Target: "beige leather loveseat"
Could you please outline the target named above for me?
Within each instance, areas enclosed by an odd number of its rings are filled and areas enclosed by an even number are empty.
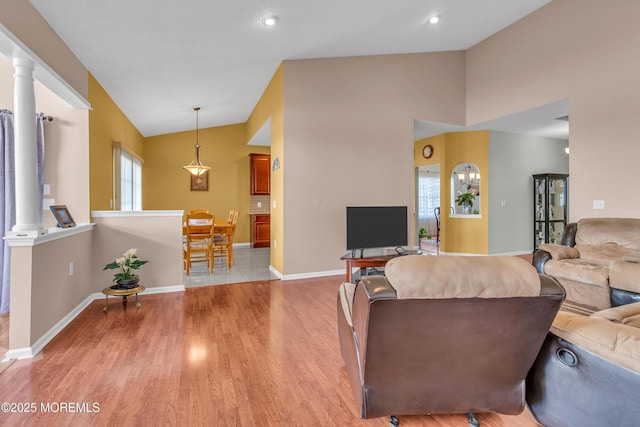
[[[540,272],[555,277],[565,289],[567,294],[567,300],[594,309],[603,309],[619,305],[640,301],[640,219],[630,218],[586,218],[570,224],[566,227],[560,244],[542,244],[534,256],[533,263]]]

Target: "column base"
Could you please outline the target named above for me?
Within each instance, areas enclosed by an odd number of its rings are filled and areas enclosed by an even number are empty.
[[[48,234],[48,230],[41,228],[36,230],[30,229],[32,230],[13,230],[6,232],[5,237],[9,238],[14,237],[12,238],[20,237],[33,238],[44,235]]]

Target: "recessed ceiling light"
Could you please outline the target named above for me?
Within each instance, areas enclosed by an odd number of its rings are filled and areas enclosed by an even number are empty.
[[[269,16],[262,19],[262,23],[266,26],[275,26],[278,22],[278,17],[276,16]]]
[[[435,24],[439,22],[440,20],[440,16],[438,15],[436,15],[429,18],[428,17],[428,22],[432,24]]]

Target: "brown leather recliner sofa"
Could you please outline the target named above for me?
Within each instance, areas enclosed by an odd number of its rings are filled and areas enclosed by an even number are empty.
[[[586,218],[567,225],[561,239],[561,244],[541,244],[539,250],[534,253],[533,263],[539,272],[555,277],[567,292],[567,300],[597,310],[640,301],[640,219],[632,218]]]
[[[554,279],[537,273],[530,263],[516,257],[441,257],[416,255],[398,257],[386,263],[385,276],[364,277],[355,283],[343,283],[340,288],[337,306],[339,338],[343,358],[361,418],[416,414],[469,414],[469,423],[477,426],[473,412],[521,413],[525,405],[525,378],[537,355],[565,293]]]
[[[541,351],[527,378],[527,401],[534,417],[546,427],[561,427],[588,426],[637,427],[640,423],[640,302],[602,310],[588,316],[563,311],[559,312]]]
[[[634,427],[640,425],[640,312],[640,252],[640,219],[626,218],[589,218],[567,225],[559,245],[542,245],[534,255],[533,263],[539,272],[554,276],[567,292],[567,300],[584,306],[590,310],[576,312],[560,311],[555,319],[541,351],[527,378],[527,401],[532,413],[538,421],[547,427],[596,426]]]

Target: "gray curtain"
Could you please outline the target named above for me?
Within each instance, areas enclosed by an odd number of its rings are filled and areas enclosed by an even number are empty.
[[[13,113],[7,110],[0,110],[0,148],[1,164],[3,169],[0,175],[0,186],[2,207],[0,210],[0,221],[2,228],[3,236],[9,231],[15,222],[15,184],[14,180],[15,176],[14,145],[14,136]],[[0,251],[1,259],[1,269],[0,274],[2,279],[0,287],[0,313],[5,313],[9,311],[10,266],[10,249],[5,241],[3,240]]]
[[[2,168],[0,175],[0,222],[4,236],[16,222],[15,213],[15,157],[13,112],[6,110],[0,110],[0,164]],[[10,304],[10,249],[4,239],[0,248],[0,314],[9,312]],[[36,115],[37,131],[37,152],[40,204],[40,221],[42,221],[42,203],[44,179],[44,127],[43,120],[44,114],[40,113]]]
[[[42,225],[43,217],[43,202],[44,180],[44,164],[45,160],[44,155],[44,113],[38,113],[36,116],[36,122],[37,130],[36,128],[37,151],[37,159],[39,190],[39,221]]]

